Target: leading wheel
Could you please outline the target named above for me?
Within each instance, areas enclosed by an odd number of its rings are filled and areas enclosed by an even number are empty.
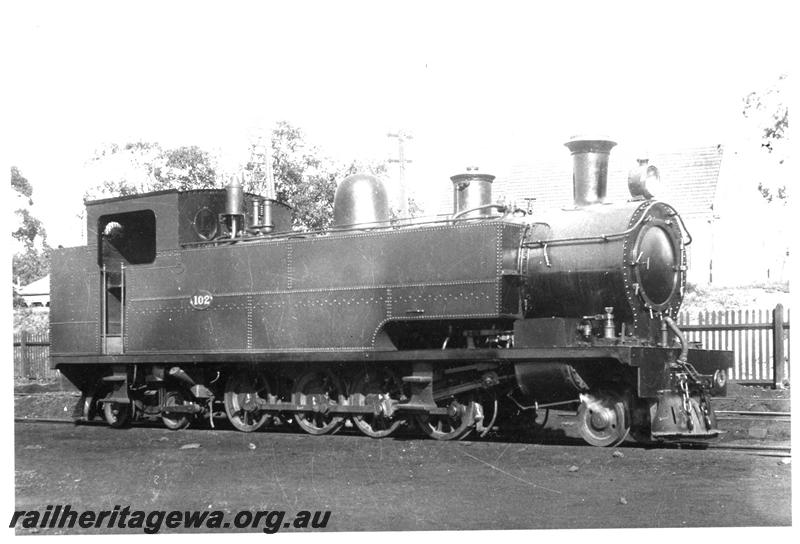
[[[402,384],[389,369],[366,370],[356,381],[349,398],[352,405],[359,406],[373,406],[384,401],[399,400],[402,393]],[[366,435],[375,438],[383,438],[392,434],[404,421],[399,418],[389,418],[382,413],[353,416],[353,421],[357,428]]]
[[[269,402],[270,389],[267,378],[262,374],[254,371],[246,370],[231,374],[226,383],[224,397],[224,405],[227,416],[232,425],[237,429],[244,432],[254,432],[263,426],[269,417],[269,413],[263,410],[263,402]]]
[[[621,396],[609,393],[582,395],[582,401],[578,409],[578,427],[581,437],[589,444],[601,447],[615,446],[623,442],[630,431],[630,419],[627,404]]]
[[[180,430],[188,427],[190,423],[189,414],[183,413],[169,413],[168,408],[174,406],[181,406],[185,404],[185,397],[180,391],[168,391],[165,396],[164,405],[165,411],[162,411],[161,418],[166,427],[172,430]]]
[[[316,435],[330,434],[339,430],[344,423],[344,417],[331,414],[330,409],[344,402],[344,390],[338,378],[328,370],[315,370],[305,374],[295,383],[293,397],[295,403],[309,407],[309,411],[300,412],[296,414],[295,419],[300,428],[309,434]]]
[[[131,412],[131,408],[130,404],[125,404],[114,402],[105,402],[103,408],[104,418],[109,425],[114,428],[121,428],[127,425],[130,419]]]

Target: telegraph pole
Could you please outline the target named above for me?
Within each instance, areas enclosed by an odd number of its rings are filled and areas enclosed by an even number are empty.
[[[400,215],[403,219],[408,217],[408,201],[405,178],[405,164],[413,161],[405,159],[404,148],[404,142],[413,138],[413,136],[408,134],[401,130],[396,133],[388,133],[386,137],[397,138],[398,142],[398,159],[389,159],[388,162],[393,163],[399,163],[399,187],[400,209]]]
[[[247,164],[251,177],[251,190],[264,196],[269,199],[275,199],[275,185],[272,167],[271,138],[271,131],[258,130],[250,136],[250,158]]]

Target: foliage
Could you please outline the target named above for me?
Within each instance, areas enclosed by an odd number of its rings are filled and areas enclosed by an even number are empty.
[[[216,168],[213,160],[209,154],[196,146],[188,146],[165,151],[159,156],[154,168],[155,190],[176,188],[180,190],[205,189],[216,187]]]
[[[785,99],[785,91],[788,83],[786,74],[781,74],[778,79],[777,83],[766,89],[749,93],[743,100],[744,104],[743,115],[755,123],[761,134],[761,148],[774,157],[777,165],[783,165],[788,155],[787,136],[789,126],[788,109]],[[771,203],[774,199],[787,200],[787,188],[785,184],[779,184],[775,186],[762,182],[759,185],[759,190],[764,198]]]
[[[330,171],[329,164],[324,164],[316,147],[307,147],[300,129],[285,122],[279,122],[273,130],[271,139],[273,176],[275,181],[275,191],[277,199],[286,202],[294,208],[293,227],[299,230],[314,230],[326,228],[332,219],[333,199],[336,187],[336,175]]]
[[[84,194],[86,199],[123,196],[170,189],[186,190],[212,188],[217,185],[217,178],[215,161],[207,152],[196,146],[187,146],[164,150],[158,143],[139,141],[123,145],[109,144],[96,151],[90,162],[96,169],[95,173],[99,178],[98,182]]]
[[[27,247],[33,247],[38,239],[36,238],[46,239],[46,233],[41,221],[34,217],[27,207],[15,209],[15,214],[18,219],[18,225],[16,229],[12,231],[12,237]],[[17,167],[11,166],[11,182],[12,188],[17,194],[17,196],[27,200],[27,206],[33,206],[33,187],[27,179],[22,176]]]
[[[41,251],[34,247],[27,248],[14,254],[12,258],[12,268],[14,277],[22,286],[27,285],[47,275],[50,270],[50,246]]]
[[[46,232],[42,223],[39,219],[34,217],[28,209],[21,208],[14,211],[18,221],[18,227],[12,233],[12,237],[16,240],[22,243],[27,247],[33,247],[36,242],[37,237],[46,238]]]
[[[781,303],[787,307],[791,302],[788,283],[774,282],[770,283],[760,283],[726,287],[706,285],[696,286],[692,289],[687,289],[680,312],[689,312],[695,319],[699,312],[711,311],[750,310],[755,309],[768,310],[774,308],[776,304]]]
[[[165,150],[159,144],[151,142],[135,142],[123,145],[111,144],[96,151],[90,163],[96,167],[97,184],[84,195],[88,199],[121,196],[168,189],[190,190],[223,187],[225,183],[216,158],[197,146],[188,146]],[[323,155],[320,149],[307,143],[301,130],[286,121],[277,123],[271,134],[271,156],[276,198],[294,207],[293,228],[297,230],[325,230],[332,220],[334,196],[338,180],[357,172],[364,172],[379,176],[386,173],[386,164],[355,161],[340,165]],[[258,165],[249,162],[244,168],[245,191],[264,194],[263,181],[253,175]]]
[[[17,247],[12,259],[12,274],[14,279],[22,285],[26,285],[48,274],[49,270],[49,258],[50,248],[47,242],[45,229],[41,221],[33,215],[28,207],[33,205],[33,188],[31,184],[19,171],[18,167],[11,167],[11,185],[18,198],[23,199],[24,206],[15,210],[15,215],[17,219],[16,227],[12,232],[12,237],[16,242]],[[20,306],[23,301],[13,286],[13,301],[15,306]]]
[[[32,198],[33,188],[27,179],[23,177],[16,166],[11,166],[11,181],[12,189],[21,195],[28,198],[28,204],[32,206],[33,202]]]
[[[423,208],[419,204],[413,197],[407,197],[407,203],[406,218],[415,218],[423,216],[424,212]],[[392,207],[390,211],[392,220],[396,220],[403,219],[402,210],[398,207]]]
[[[13,330],[14,334],[25,332],[31,335],[47,335],[49,332],[49,308],[16,308],[13,313]]]
[[[786,132],[788,128],[788,106],[784,103],[782,94],[787,77],[786,73],[778,77],[778,83],[761,92],[752,91],[744,99],[745,106],[743,111],[744,117],[761,116],[763,146],[770,153],[775,151],[775,142],[786,137]]]
[[[385,162],[367,162],[354,160],[347,164],[341,166],[337,171],[337,176],[342,178],[359,173],[368,174],[378,177],[386,176],[387,171],[387,166]]]
[[[301,130],[287,122],[281,121],[273,129],[271,142],[272,150],[272,165],[277,199],[285,202],[294,208],[293,228],[297,230],[325,230],[330,224],[333,217],[333,203],[338,180],[359,172],[380,176],[386,172],[386,165],[382,163],[369,163],[355,160],[344,164],[337,164],[323,155],[319,148],[306,143]]]
[[[29,181],[21,175],[19,171],[16,167],[11,167],[11,181],[12,187],[17,194],[18,199],[27,200],[22,207],[15,210],[15,215],[18,219],[16,228],[12,231],[12,238],[27,249],[47,248],[46,235],[46,231],[41,221],[32,214],[29,207],[33,205],[33,188]]]

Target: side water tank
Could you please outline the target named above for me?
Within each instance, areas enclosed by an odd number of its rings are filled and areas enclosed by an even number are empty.
[[[344,179],[337,188],[334,200],[334,216],[333,227],[338,229],[345,228],[371,228],[389,225],[390,217],[388,193],[383,183],[376,177],[365,174],[355,174]]]

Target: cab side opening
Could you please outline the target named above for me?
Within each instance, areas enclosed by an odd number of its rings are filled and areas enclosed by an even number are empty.
[[[101,299],[102,328],[101,332],[103,354],[123,353],[125,287],[125,268],[133,265],[153,263],[156,255],[156,216],[151,209],[124,213],[104,215],[99,218],[98,231],[99,264],[102,278]]]

